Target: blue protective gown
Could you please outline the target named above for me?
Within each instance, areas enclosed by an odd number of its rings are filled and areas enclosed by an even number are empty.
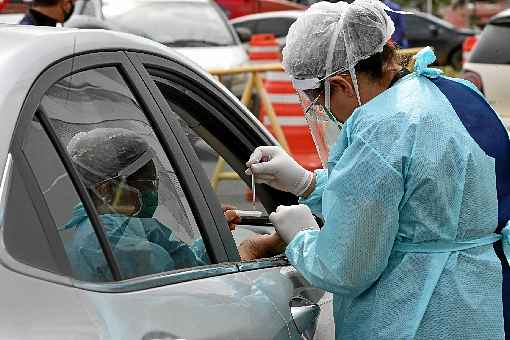
[[[312,211],[323,214],[326,223],[321,230],[307,230],[300,232],[288,246],[286,252],[290,261],[312,285],[334,293],[334,311],[337,339],[504,339],[501,264],[491,244],[499,238],[494,233],[498,224],[498,204],[496,186],[495,159],[486,153],[481,142],[472,135],[461,112],[457,112],[446,94],[445,84],[464,91],[464,100],[481,100],[481,96],[463,82],[439,76],[438,71],[425,67],[433,60],[430,49],[418,54],[415,71],[355,111],[347,121],[337,142],[331,151],[327,170],[316,171],[317,184],[315,191],[301,202],[309,205]],[[496,125],[501,124],[496,114],[486,110],[477,113],[495,119]]]
[[[114,214],[103,214],[99,216],[117,262],[123,279],[125,279],[164,272],[177,269],[187,268],[209,264],[209,259],[202,239],[198,239],[189,245],[177,239],[172,231],[154,218],[137,218]],[[83,206],[80,204],[75,208],[72,219],[61,229],[61,233],[67,255],[76,278],[84,281],[95,282],[112,281],[112,276],[91,223]]]

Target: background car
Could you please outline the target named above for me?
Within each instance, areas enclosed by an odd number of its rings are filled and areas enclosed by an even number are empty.
[[[469,80],[476,85],[478,89],[484,93],[489,102],[502,117],[507,127],[510,127],[510,98],[508,95],[508,81],[510,78],[510,46],[508,43],[510,40],[510,10],[505,10],[490,20],[480,35],[471,42],[475,46],[469,53],[469,57],[465,65],[464,63],[462,77]]]
[[[237,31],[241,28],[248,29],[253,34],[274,34],[278,41],[281,48],[284,47],[287,34],[290,27],[304,11],[300,11],[297,10],[293,11],[277,11],[255,14],[248,15],[229,20]]]
[[[229,231],[220,203],[231,203],[231,196],[213,192],[208,178],[211,162],[198,157],[191,146],[179,121],[183,122],[226,160],[242,181],[237,181],[242,195],[251,178],[244,174],[246,160],[256,146],[276,144],[269,133],[241,103],[208,74],[165,46],[131,35],[109,31],[56,29],[22,26],[0,25],[1,46],[0,78],[9,80],[0,83],[0,110],[4,112],[0,136],[0,205],[2,227],[0,231],[0,277],[2,282],[1,301],[0,337],[11,339],[107,339],[139,340],[172,339],[312,339],[332,339],[334,330],[331,314],[331,294],[312,287],[280,256],[241,262],[237,248],[247,234],[245,230]],[[155,217],[185,243],[203,239],[211,264],[127,278],[118,265],[119,258],[113,253],[92,200],[67,151],[68,142],[80,132],[117,127],[131,130],[146,140],[154,150],[159,162],[159,199]],[[67,242],[76,231],[64,227],[81,203],[93,225],[92,235],[98,238],[101,249],[82,249],[105,258],[111,278],[92,282],[79,278],[70,265]],[[297,198],[258,184],[259,209],[272,212],[278,205],[295,203]],[[125,251],[141,251],[139,259],[143,262],[147,255],[133,243],[132,250],[127,244]],[[41,51],[36,59],[26,51]]]
[[[65,25],[69,27],[113,29],[142,36],[176,49],[180,53],[189,58],[205,69],[216,68],[230,68],[244,65],[248,63],[248,56],[240,41],[237,33],[228,21],[220,9],[212,0],[170,0],[154,1],[132,0],[78,0],[75,14]],[[224,84],[231,89],[240,88],[239,84],[244,84],[246,76],[237,76],[225,77]],[[95,18],[94,22],[83,19],[83,15]]]
[[[413,12],[413,15],[404,15],[405,23],[405,36],[408,41],[410,47],[422,47],[429,46],[433,47],[437,57],[436,63],[441,66],[450,65],[456,70],[460,70],[462,66],[462,46],[464,39],[477,33],[476,30],[468,29],[462,29],[456,28],[448,22],[426,13],[418,12]]]
[[[307,9],[305,5],[290,1],[284,0],[215,0],[225,12],[227,16],[231,19],[251,14],[275,11],[298,10],[302,10]]]
[[[16,24],[23,18],[23,14],[12,13],[6,14],[0,13],[0,23],[11,24]]]

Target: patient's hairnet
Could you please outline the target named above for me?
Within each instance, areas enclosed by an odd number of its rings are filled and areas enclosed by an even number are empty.
[[[386,12],[389,8],[378,0],[357,0],[350,4],[343,2],[334,3],[326,2],[320,2],[313,5],[290,27],[283,53],[283,63],[286,70],[293,78],[303,79],[320,78],[326,77],[330,72],[337,72],[348,71],[360,61],[366,59],[378,52],[382,52],[384,46],[394,31],[394,24]],[[330,59],[330,67],[326,66],[328,58]]]
[[[77,133],[70,141],[67,148],[72,160],[77,167],[86,185],[90,187],[102,181],[122,175],[128,176],[133,173],[151,160],[153,151],[143,137],[132,131],[121,128],[97,128],[90,131]]]

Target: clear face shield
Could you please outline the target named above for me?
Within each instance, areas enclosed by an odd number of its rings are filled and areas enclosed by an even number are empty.
[[[330,149],[336,141],[340,133],[342,124],[333,116],[331,112],[327,109],[319,102],[322,92],[321,92],[313,99],[303,90],[297,90],[307,123],[323,167],[326,168]]]
[[[118,175],[112,178],[108,178],[91,188],[97,198],[101,201],[101,205],[97,207],[100,213],[116,214],[139,217],[152,217],[158,204],[158,185],[159,181],[156,174],[149,176],[151,178],[133,178],[129,177],[148,164],[153,159],[154,155],[152,151],[147,151],[132,164],[118,172]]]

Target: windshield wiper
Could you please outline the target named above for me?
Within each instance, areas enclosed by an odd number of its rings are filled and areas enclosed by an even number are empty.
[[[212,41],[195,39],[179,39],[181,40],[176,40],[167,42],[163,42],[164,45],[171,47],[193,47],[214,46],[226,46],[226,44]]]

